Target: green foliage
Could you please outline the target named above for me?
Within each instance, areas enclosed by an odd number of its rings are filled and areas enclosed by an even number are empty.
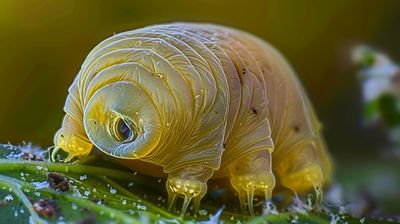
[[[375,121],[379,118],[383,123],[385,125],[392,128],[400,125],[400,101],[396,95],[389,93],[385,93],[387,94],[383,94],[378,98],[365,103],[364,108],[364,118],[367,123]]]
[[[375,120],[379,117],[379,100],[372,100],[370,101],[365,103],[364,108],[364,118],[367,123],[371,122]]]
[[[10,145],[0,145],[0,223],[111,223],[174,223],[195,222],[216,223],[220,221],[227,223],[247,222],[248,223],[329,223],[329,220],[340,218],[341,221],[351,223],[359,223],[359,219],[347,216],[319,213],[302,214],[292,213],[281,213],[277,215],[267,215],[255,217],[251,217],[224,211],[220,217],[209,217],[207,213],[199,217],[182,217],[168,212],[164,209],[166,205],[165,198],[160,195],[159,190],[164,183],[153,178],[146,177],[121,167],[108,168],[103,166],[81,164],[91,160],[90,158],[78,163],[67,164],[63,163],[51,163],[47,161],[47,156],[45,152],[28,146],[18,147]],[[210,211],[214,213],[218,209],[209,207],[212,205],[203,205]],[[373,223],[371,219],[367,223]]]
[[[381,114],[382,120],[383,118],[384,123],[390,127],[395,127],[399,125],[400,125],[400,114],[399,101],[398,97],[392,94],[385,94],[380,97],[379,102],[379,110]]]
[[[375,63],[376,57],[376,53],[371,49],[365,48],[361,54],[359,60],[359,65],[362,67],[370,67]]]

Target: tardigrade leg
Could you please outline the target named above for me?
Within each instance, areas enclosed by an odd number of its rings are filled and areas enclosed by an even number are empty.
[[[207,182],[213,174],[213,169],[200,165],[188,165],[174,171],[169,174],[166,185],[168,194],[169,202],[169,210],[171,210],[175,203],[178,196],[185,198],[181,210],[180,215],[184,215],[191,201],[193,201],[195,212],[196,214],[198,210],[200,205],[201,200],[207,192]]]
[[[274,171],[277,176],[281,186],[291,189],[296,196],[299,193],[305,193],[313,189],[314,189],[317,204],[318,203],[322,202],[322,189],[323,185],[326,180],[326,177],[324,177],[323,166],[319,160],[314,144],[309,143],[298,148],[289,153],[284,158],[274,162]]]
[[[233,188],[237,191],[239,198],[241,206],[243,213],[246,209],[246,204],[250,214],[254,216],[253,199],[255,194],[260,194],[264,196],[266,200],[270,200],[272,196],[272,191],[275,186],[275,178],[272,172],[271,167],[271,153],[267,151],[260,151],[248,155],[241,158],[236,161],[229,167],[230,171],[231,184]]]

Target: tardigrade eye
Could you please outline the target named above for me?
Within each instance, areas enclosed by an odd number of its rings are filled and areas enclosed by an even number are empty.
[[[135,127],[134,123],[126,119],[119,117],[114,120],[114,121],[111,128],[111,132],[114,138],[118,141],[122,143],[125,143],[130,142],[136,139]]]

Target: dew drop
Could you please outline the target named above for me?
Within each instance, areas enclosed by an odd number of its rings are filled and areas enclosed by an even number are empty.
[[[83,175],[78,178],[82,181],[87,179],[87,175]]]
[[[73,202],[71,206],[73,210],[76,210],[78,208],[76,204],[74,203]]]

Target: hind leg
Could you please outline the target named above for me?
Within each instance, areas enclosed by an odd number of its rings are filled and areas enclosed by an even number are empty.
[[[275,178],[272,172],[271,167],[271,153],[267,151],[258,151],[243,157],[233,163],[229,168],[231,184],[233,188],[237,191],[241,205],[242,211],[245,211],[247,206],[251,215],[254,215],[253,200],[255,194],[260,194],[264,196],[266,200],[270,200],[272,195],[272,191],[275,186]]]
[[[309,143],[309,144],[304,145],[297,149],[295,149],[283,158],[278,160],[279,161],[274,161],[274,171],[279,181],[280,185],[289,189],[296,195],[306,193],[313,189],[315,193],[317,203],[322,202],[322,189],[323,185],[326,180],[326,176],[324,178],[323,167],[320,162],[314,144]]]

